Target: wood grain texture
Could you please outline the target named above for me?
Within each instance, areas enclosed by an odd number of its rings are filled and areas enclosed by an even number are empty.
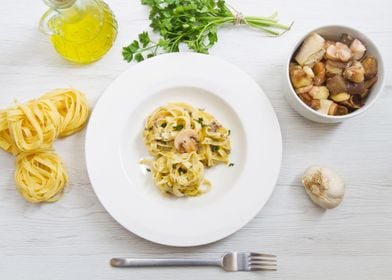
[[[55,204],[33,205],[26,202],[16,193],[13,180],[14,158],[3,152],[0,153],[0,279],[201,279],[326,279],[392,279],[392,85],[389,72],[392,68],[392,29],[389,1],[346,1],[231,0],[230,3],[245,14],[266,15],[278,10],[284,22],[296,21],[292,31],[279,38],[272,39],[246,28],[223,28],[219,33],[219,42],[210,53],[237,65],[253,77],[264,90],[270,99],[281,123],[284,153],[281,171],[277,186],[270,200],[257,217],[238,232],[223,240],[209,245],[191,248],[171,248],[147,242],[124,229],[109,216],[98,201],[88,180],[84,158],[84,132],[56,142],[56,148],[68,167],[71,182],[64,197]],[[283,99],[283,69],[288,50],[306,31],[329,23],[350,25],[368,34],[382,51],[387,72],[385,89],[381,98],[374,107],[361,117],[336,125],[323,125],[310,122],[295,113]],[[140,32],[148,27],[147,9],[139,4],[139,0],[107,0],[119,21],[119,33],[114,48],[99,62],[86,66],[78,66],[65,62],[53,50],[48,39],[37,30],[37,23],[46,8],[40,1],[4,1],[0,10],[0,82],[2,89],[0,96],[0,109],[10,104],[14,98],[21,101],[36,97],[49,89],[71,85],[85,92],[92,105],[117,75],[132,66],[122,61],[121,48]],[[216,268],[142,269],[112,269],[108,263],[111,256],[155,257],[159,255],[181,257],[197,256],[204,257],[218,256],[225,251],[243,251],[255,250],[278,254],[279,271],[275,273],[225,273]],[[299,177],[306,167],[313,164],[325,164],[338,170],[347,182],[347,193],[341,207],[325,212],[314,205],[308,198],[300,183]]]

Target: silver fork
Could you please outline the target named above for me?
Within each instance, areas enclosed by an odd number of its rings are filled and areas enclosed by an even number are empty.
[[[151,267],[174,266],[216,266],[221,267],[226,271],[232,272],[237,271],[277,271],[277,263],[276,256],[268,254],[249,252],[232,252],[224,254],[222,257],[215,259],[147,259],[125,258],[111,258],[110,264],[114,267]]]

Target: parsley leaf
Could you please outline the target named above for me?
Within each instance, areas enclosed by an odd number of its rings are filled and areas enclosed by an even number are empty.
[[[203,127],[207,126],[202,122],[204,121],[203,118],[200,117],[200,118],[194,120],[197,122]]]
[[[139,53],[137,53],[134,57],[134,59],[138,62],[145,60],[144,59],[143,55]]]
[[[147,32],[143,32],[138,35],[139,40],[142,45],[143,48],[145,48],[151,41]]]
[[[176,125],[178,126],[174,126],[173,128],[175,131],[179,131],[183,129],[184,126],[182,125]]]
[[[234,166],[234,163],[231,163],[227,166],[231,167]]]
[[[127,47],[124,47],[122,51],[122,53],[124,60],[128,61],[126,62],[131,62],[133,59],[133,53],[130,49],[128,45]]]
[[[219,146],[214,145],[210,145],[212,153],[213,152],[217,152],[219,150]]]

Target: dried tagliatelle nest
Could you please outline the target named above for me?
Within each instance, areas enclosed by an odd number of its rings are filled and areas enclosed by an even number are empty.
[[[57,137],[64,137],[74,133],[83,128],[87,121],[90,110],[84,94],[74,89],[56,89],[44,95],[37,99],[31,100],[25,103],[17,103],[12,107],[5,110],[0,110],[0,148],[16,156],[16,166],[15,179],[17,188],[21,195],[28,201],[35,203],[58,201],[68,180],[68,176],[61,158],[57,155],[53,149],[53,143]]]
[[[345,185],[341,176],[331,169],[326,167],[316,166],[310,166],[304,173],[302,178],[302,182],[305,188],[307,193],[313,202],[323,208],[328,209],[334,208],[338,206],[342,201],[344,196],[345,190]]]

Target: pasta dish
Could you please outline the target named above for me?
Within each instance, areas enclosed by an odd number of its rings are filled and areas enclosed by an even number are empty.
[[[158,108],[149,115],[146,120],[143,134],[144,140],[149,152],[155,158],[151,160],[143,160],[142,162],[150,165],[154,181],[163,193],[167,193],[172,194],[178,197],[187,196],[196,196],[208,191],[211,185],[209,181],[204,178],[204,167],[211,167],[220,163],[229,164],[229,155],[231,150],[230,139],[229,140],[230,131],[218,122],[213,116],[202,109],[198,109],[184,103],[168,103],[170,104]]]

